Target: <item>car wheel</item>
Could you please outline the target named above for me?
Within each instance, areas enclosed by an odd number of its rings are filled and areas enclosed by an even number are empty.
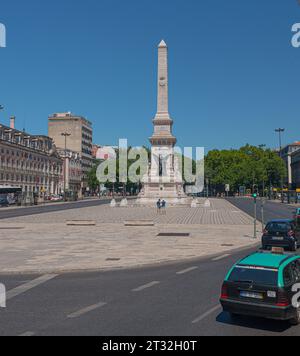
[[[265,245],[263,245],[262,248],[262,250],[267,250],[269,248]]]
[[[300,308],[298,308],[296,312],[296,314],[295,318],[291,319],[290,322],[291,325],[299,325],[300,323]]]

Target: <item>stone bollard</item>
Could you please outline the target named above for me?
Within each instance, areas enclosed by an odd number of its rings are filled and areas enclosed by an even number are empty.
[[[128,205],[128,201],[125,197],[124,200],[123,198],[120,204],[120,207],[127,207]]]
[[[116,200],[114,199],[112,199],[110,205],[110,207],[115,208],[117,205]]]
[[[204,207],[209,208],[211,207],[211,204],[209,199],[206,199],[204,205]]]
[[[191,208],[197,208],[198,207],[198,203],[196,199],[193,199],[191,204]]]

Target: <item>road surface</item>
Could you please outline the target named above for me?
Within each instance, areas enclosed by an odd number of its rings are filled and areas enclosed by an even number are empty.
[[[277,202],[271,201],[266,201],[264,205],[264,217],[266,222],[273,219],[291,219],[297,207],[295,207]],[[251,216],[254,217],[254,207],[253,198],[228,198],[227,200],[237,207]],[[259,198],[257,201],[257,217],[261,222],[261,201]]]
[[[8,293],[7,309],[0,309],[0,335],[71,335],[122,336],[141,335],[160,336],[237,335],[300,335],[300,327],[292,327],[286,322],[270,321],[258,318],[241,317],[233,321],[227,313],[223,313],[218,302],[221,284],[228,269],[237,260],[252,251],[248,250],[230,255],[219,256],[194,262],[143,269],[111,272],[37,276],[1,276],[0,281],[6,285]]]
[[[75,202],[71,202],[55,204],[48,203],[44,205],[40,205],[36,206],[20,208],[10,208],[6,209],[4,208],[0,208],[0,220],[10,218],[25,216],[35,215],[60,211],[73,209],[77,209],[89,207],[97,206],[109,203],[111,199],[91,199],[83,200]]]

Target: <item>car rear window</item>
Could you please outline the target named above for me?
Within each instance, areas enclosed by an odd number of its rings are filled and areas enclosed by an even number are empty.
[[[266,228],[269,231],[276,231],[280,232],[287,231],[291,229],[291,224],[287,223],[269,223]]]
[[[262,285],[277,286],[278,282],[278,270],[274,269],[262,268],[258,267],[246,266],[236,266],[230,275],[228,280],[232,282],[250,282],[256,284]]]

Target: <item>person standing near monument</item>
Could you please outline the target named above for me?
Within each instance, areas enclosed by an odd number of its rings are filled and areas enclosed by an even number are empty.
[[[166,215],[166,201],[164,200],[163,199],[161,203],[162,213],[164,215]]]
[[[157,214],[160,214],[161,210],[161,200],[159,199],[156,204],[157,208]]]

